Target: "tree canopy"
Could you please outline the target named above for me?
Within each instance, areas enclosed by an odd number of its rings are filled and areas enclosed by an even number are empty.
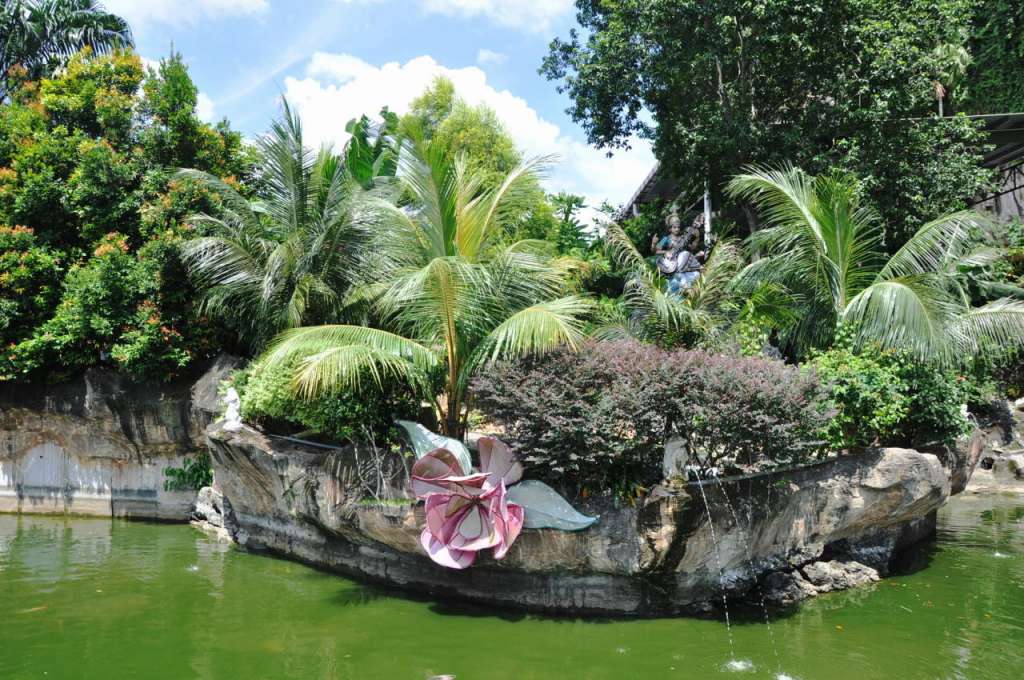
[[[0,339],[8,349],[0,359],[0,378],[67,374],[98,363],[112,362],[139,376],[161,379],[175,376],[194,360],[216,350],[216,326],[199,319],[176,245],[193,230],[184,218],[197,210],[216,210],[221,197],[191,181],[174,178],[174,165],[198,167],[239,186],[251,170],[240,136],[224,123],[212,127],[195,116],[196,89],[180,56],[174,53],[149,70],[134,53],[119,50],[99,56],[87,48],[70,57],[62,70],[39,81],[23,81],[0,111],[0,291],[20,297],[0,304]]]
[[[898,4],[880,0],[724,0],[712,4],[695,0],[576,0],[580,28],[552,42],[541,71],[571,97],[570,115],[583,126],[591,142],[601,147],[626,147],[634,134],[651,139],[664,169],[679,179],[684,191],[699,192],[706,176],[717,191],[747,163],[795,163],[816,174],[836,165],[859,176],[890,226],[889,247],[896,247],[923,223],[949,210],[960,208],[986,185],[988,174],[977,167],[983,144],[975,124],[961,117],[925,121],[937,112],[935,81],[950,71],[956,50],[936,49],[936,45],[964,45],[976,0],[910,0]],[[957,95],[947,80],[948,99]]]
[[[133,43],[131,30],[122,18],[106,11],[94,0],[0,0],[0,102],[8,95],[11,85],[23,80],[35,80],[52,74],[55,68],[64,64],[73,54],[86,47],[97,53],[105,53],[115,48],[131,47]]]

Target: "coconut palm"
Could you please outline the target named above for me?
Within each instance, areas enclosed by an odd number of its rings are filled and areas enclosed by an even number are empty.
[[[726,332],[735,320],[741,303],[731,283],[743,264],[741,248],[732,240],[720,240],[712,249],[699,278],[684,294],[673,294],[667,291],[666,282],[653,265],[641,255],[620,225],[607,224],[605,240],[611,256],[627,274],[622,298],[623,308],[621,315],[595,328],[593,335],[600,339],[616,339],[630,337],[667,347],[679,344],[709,343]]]
[[[932,83],[934,94],[937,100],[939,117],[945,116],[944,103],[951,90],[957,87],[964,81],[973,58],[964,46],[947,43],[941,43],[935,49],[932,54],[935,64],[935,77]],[[961,99],[966,93],[961,90]]]
[[[116,48],[133,46],[131,30],[122,18],[104,10],[103,6],[94,0],[0,0],[0,93],[0,102],[8,95],[7,79],[11,68],[19,65],[26,70],[26,77],[36,79],[49,74],[54,68],[62,64],[72,55],[87,46],[97,53],[105,53]]]
[[[584,297],[564,294],[567,275],[543,245],[532,242],[503,244],[504,220],[523,192],[531,190],[546,159],[535,159],[513,169],[496,187],[486,189],[482,173],[470,169],[463,157],[452,158],[439,142],[428,142],[413,122],[404,130],[397,175],[404,207],[380,198],[368,198],[362,209],[375,226],[375,235],[360,264],[366,280],[358,295],[373,302],[374,326],[330,325],[284,331],[263,359],[273,364],[303,357],[294,380],[300,394],[310,396],[340,388],[359,389],[363,380],[399,379],[414,385],[434,406],[441,429],[451,436],[461,436],[468,411],[467,388],[472,376],[491,361],[542,352],[564,343],[574,346],[582,340],[582,318],[591,307]]]
[[[748,287],[771,282],[798,294],[797,323],[787,330],[784,339],[790,353],[799,357],[811,349],[830,346],[838,323],[848,324],[857,344],[904,349],[923,359],[945,362],[975,355],[982,347],[1019,345],[1024,341],[1024,303],[1005,298],[980,306],[972,306],[964,270],[999,259],[1001,250],[990,245],[991,228],[984,216],[972,211],[955,212],[923,225],[897,253],[887,258],[882,248],[882,232],[879,215],[862,200],[858,181],[848,176],[811,177],[799,169],[785,167],[780,169],[752,168],[731,180],[726,191],[733,197],[752,202],[760,211],[768,227],[749,237],[752,246],[765,256],[747,266],[738,278]]]
[[[261,197],[249,200],[222,179],[197,170],[181,170],[178,176],[199,182],[221,197],[224,210],[218,215],[193,215],[189,221],[209,234],[189,241],[182,246],[183,258],[202,296],[201,309],[224,320],[255,350],[262,349],[271,338],[286,328],[338,320],[346,308],[345,296],[351,284],[358,251],[368,234],[354,207],[362,189],[346,170],[343,159],[324,146],[317,153],[305,147],[301,122],[285,100],[281,117],[273,123],[269,132],[256,141],[262,173],[259,183],[263,189]]]

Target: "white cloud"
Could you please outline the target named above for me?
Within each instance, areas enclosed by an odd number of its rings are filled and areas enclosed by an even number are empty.
[[[507,61],[509,55],[484,48],[478,49],[477,58],[477,63],[481,65],[490,64],[500,65]]]
[[[547,32],[554,20],[566,14],[573,6],[573,0],[419,0],[422,8],[429,12],[444,14],[449,16],[474,17],[482,16],[504,26],[539,32]]]
[[[204,19],[209,19],[218,17],[257,14],[266,11],[269,6],[268,0],[106,0],[102,3],[107,10],[128,20],[129,24],[161,23],[177,25],[193,25]]]
[[[486,73],[476,66],[453,69],[439,64],[430,56],[420,56],[402,64],[394,61],[377,67],[347,54],[316,53],[310,60],[305,78],[285,77],[285,95],[301,114],[307,138],[313,143],[328,141],[340,145],[346,141],[345,122],[366,113],[374,115],[384,106],[399,114],[408,111],[411,101],[425,90],[438,75],[451,79],[459,95],[470,104],[485,104],[494,109],[511,135],[528,156],[554,154],[560,158],[546,182],[549,191],[562,190],[583,195],[594,208],[606,199],[618,204],[627,200],[655,163],[647,141],[634,140],[633,150],[616,152],[612,158],[565,133],[555,124],[543,118],[523,99],[506,90],[498,90],[488,84]]]
[[[148,72],[151,69],[155,71],[159,72],[160,64],[160,60],[158,59],[156,60],[150,59],[140,55],[140,60],[141,60],[144,71]]]
[[[215,105],[213,101],[209,96],[202,92],[198,92],[197,97],[196,115],[202,120],[209,123],[215,122]]]

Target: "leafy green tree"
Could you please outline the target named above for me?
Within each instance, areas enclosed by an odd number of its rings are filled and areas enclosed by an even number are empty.
[[[61,377],[98,363],[114,364],[139,377],[167,379],[181,372],[194,359],[215,351],[219,327],[197,316],[192,303],[196,297],[178,255],[178,241],[194,232],[183,218],[197,211],[215,212],[222,202],[219,196],[186,180],[175,180],[168,163],[191,165],[217,174],[243,191],[238,179],[249,179],[248,160],[239,135],[223,124],[212,128],[195,117],[195,91],[179,55],[173,54],[147,73],[137,55],[121,50],[98,56],[85,49],[71,57],[60,72],[37,83],[25,81],[0,108],[0,232],[10,232],[26,248],[25,257],[0,257],[0,275],[21,297],[2,335],[8,347],[0,377],[35,379],[46,373]],[[60,264],[45,276],[39,271],[47,261]]]
[[[143,150],[142,154],[149,168],[199,167],[222,176],[238,176],[246,172],[246,166],[241,162],[241,136],[231,131],[225,122],[212,126],[205,124],[196,115],[198,90],[191,79],[181,55],[174,52],[149,69],[142,88],[142,97],[137,112],[145,122],[137,134]]]
[[[494,111],[485,105],[472,106],[459,97],[452,82],[445,77],[438,77],[429,88],[413,101],[405,118],[423,131],[424,137],[446,151],[453,158],[464,154],[468,168],[482,175],[484,185],[490,187],[495,186],[515,167],[523,161],[514,141],[505,129]]]
[[[87,47],[97,54],[105,53],[117,48],[131,47],[133,43],[130,28],[122,18],[104,10],[101,4],[92,0],[0,0],[0,103],[9,95],[14,84],[23,79],[37,80],[52,73],[56,67],[62,66],[69,57]]]
[[[632,134],[651,139],[664,170],[679,179],[683,193],[699,194],[707,177],[716,193],[744,165],[794,163],[816,173],[838,164],[860,176],[893,233],[887,235],[887,247],[893,250],[924,223],[952,209],[961,208],[984,188],[990,176],[976,171],[984,140],[974,123],[962,117],[947,118],[939,125],[911,120],[935,115],[934,81],[948,65],[948,51],[936,51],[935,45],[963,46],[975,0],[910,0],[896,4],[885,0],[725,0],[713,3],[690,0],[576,0],[580,29],[553,41],[541,71],[571,97],[570,116],[583,125],[592,144],[612,148],[627,146]],[[904,196],[931,196],[932,204],[897,202]],[[749,226],[757,227],[756,214],[741,202]],[[902,146],[913,149],[913,163],[903,162]]]
[[[40,369],[47,369],[58,378],[111,358],[142,361],[135,372],[142,377],[164,379],[188,363],[190,357],[181,332],[168,325],[153,300],[159,285],[158,275],[159,263],[155,258],[138,258],[131,252],[126,238],[119,234],[110,234],[101,239],[93,254],[85,263],[73,266],[64,281],[61,299],[53,315],[38,327],[32,337],[10,348],[0,369],[0,376],[7,378],[31,375]],[[150,343],[144,354],[130,357],[125,353],[143,328],[160,338],[158,343]]]
[[[574,250],[586,247],[587,243],[583,230],[583,226],[577,218],[577,213],[586,206],[585,197],[560,191],[557,195],[550,196],[550,200],[554,207],[558,221],[558,231],[552,240],[555,242],[560,253],[568,253]]]
[[[1024,69],[1024,5],[1016,0],[978,0],[973,16],[973,24],[967,48],[972,58],[966,79],[967,89],[963,110],[973,113],[999,113],[1024,111],[1024,78],[1020,77]]]
[[[339,388],[358,388],[362,380],[400,379],[411,383],[434,405],[442,430],[455,437],[463,434],[468,413],[467,386],[472,376],[492,360],[540,352],[564,343],[575,345],[582,338],[582,318],[591,307],[584,298],[564,294],[567,273],[531,244],[504,245],[503,219],[524,192],[533,189],[539,159],[515,167],[496,187],[485,188],[485,173],[471,167],[464,156],[452,157],[447,146],[425,137],[414,121],[406,125],[398,175],[403,193],[412,198],[407,209],[376,198],[367,203],[376,228],[361,267],[367,282],[362,292],[373,301],[376,326],[330,325],[285,331],[265,356],[271,365],[303,357],[294,378],[304,396],[314,396]],[[430,385],[435,375],[442,385],[436,392]]]
[[[59,292],[61,268],[60,259],[52,249],[37,244],[32,230],[24,227],[0,227],[0,345],[5,347],[28,335],[37,325],[46,319],[56,302]]]
[[[273,123],[269,132],[256,141],[265,192],[250,201],[224,180],[207,172],[186,169],[178,175],[201,185],[220,196],[224,204],[219,215],[197,214],[189,220],[209,233],[185,242],[182,252],[197,286],[203,291],[202,310],[226,322],[254,351],[263,348],[267,341],[285,329],[337,320],[346,306],[346,295],[353,279],[355,260],[367,232],[356,211],[355,200],[361,192],[360,183],[347,172],[343,158],[324,146],[316,153],[305,147],[301,122],[285,100],[281,118]]]
[[[404,119],[410,126],[422,130],[423,136],[437,148],[444,148],[452,163],[460,156],[464,157],[467,167],[481,178],[481,188],[492,189],[500,185],[506,176],[524,160],[516,144],[493,110],[484,104],[472,106],[459,97],[452,82],[445,77],[438,77],[428,89],[413,101]],[[541,176],[537,175],[526,180],[529,184],[528,191],[518,192],[515,205],[510,205],[502,225],[511,240],[519,240],[526,233],[536,237],[554,223],[547,205],[547,197],[540,185]]]
[[[740,276],[748,287],[774,283],[795,295],[797,322],[782,336],[787,349],[798,358],[813,348],[828,348],[833,342],[837,325],[849,326],[856,348],[868,346],[903,350],[916,357],[949,364],[974,355],[989,346],[1006,347],[1024,344],[1024,303],[1003,298],[981,306],[972,306],[961,268],[974,263],[995,261],[1002,253],[984,241],[987,224],[980,214],[969,210],[945,215],[923,226],[890,258],[881,247],[882,224],[878,213],[863,201],[857,180],[841,175],[812,177],[798,169],[752,169],[729,182],[729,193],[758,206],[767,227],[751,236],[751,245],[764,256],[747,266]]]

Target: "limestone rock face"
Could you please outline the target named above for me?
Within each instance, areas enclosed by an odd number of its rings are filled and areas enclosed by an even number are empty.
[[[976,466],[966,485],[967,491],[1024,493],[1024,399],[1019,399],[1014,402],[1006,402],[1003,409],[996,409],[996,416],[975,434],[965,449],[974,460]]]
[[[561,613],[662,614],[694,610],[723,589],[740,597],[763,578],[781,571],[789,593],[782,602],[878,579],[878,571],[851,558],[822,557],[838,550],[872,549],[876,562],[886,562],[908,526],[926,525],[950,493],[950,480],[936,456],[905,449],[881,449],[792,470],[696,484],[657,487],[635,506],[586,508],[601,519],[585,531],[525,530],[502,562],[484,556],[468,571],[451,571],[434,564],[422,552],[418,539],[423,523],[422,508],[412,500],[402,500],[406,479],[396,474],[383,494],[358,480],[359,450],[318,450],[267,437],[249,428],[229,433],[215,423],[208,431],[217,484],[233,511],[227,528],[241,545],[256,550],[264,549],[351,575],[444,598],[460,598],[517,608]],[[403,461],[378,461],[379,465],[399,470]],[[798,570],[812,564],[810,574]]]
[[[181,466],[184,458],[204,450],[203,432],[212,417],[193,407],[190,382],[160,386],[135,384],[112,370],[91,369],[76,381],[58,386],[4,385],[0,392],[0,512],[63,513],[182,520],[187,519],[196,492],[165,491],[163,468]],[[208,383],[221,380],[227,372],[222,365],[202,378]]]

